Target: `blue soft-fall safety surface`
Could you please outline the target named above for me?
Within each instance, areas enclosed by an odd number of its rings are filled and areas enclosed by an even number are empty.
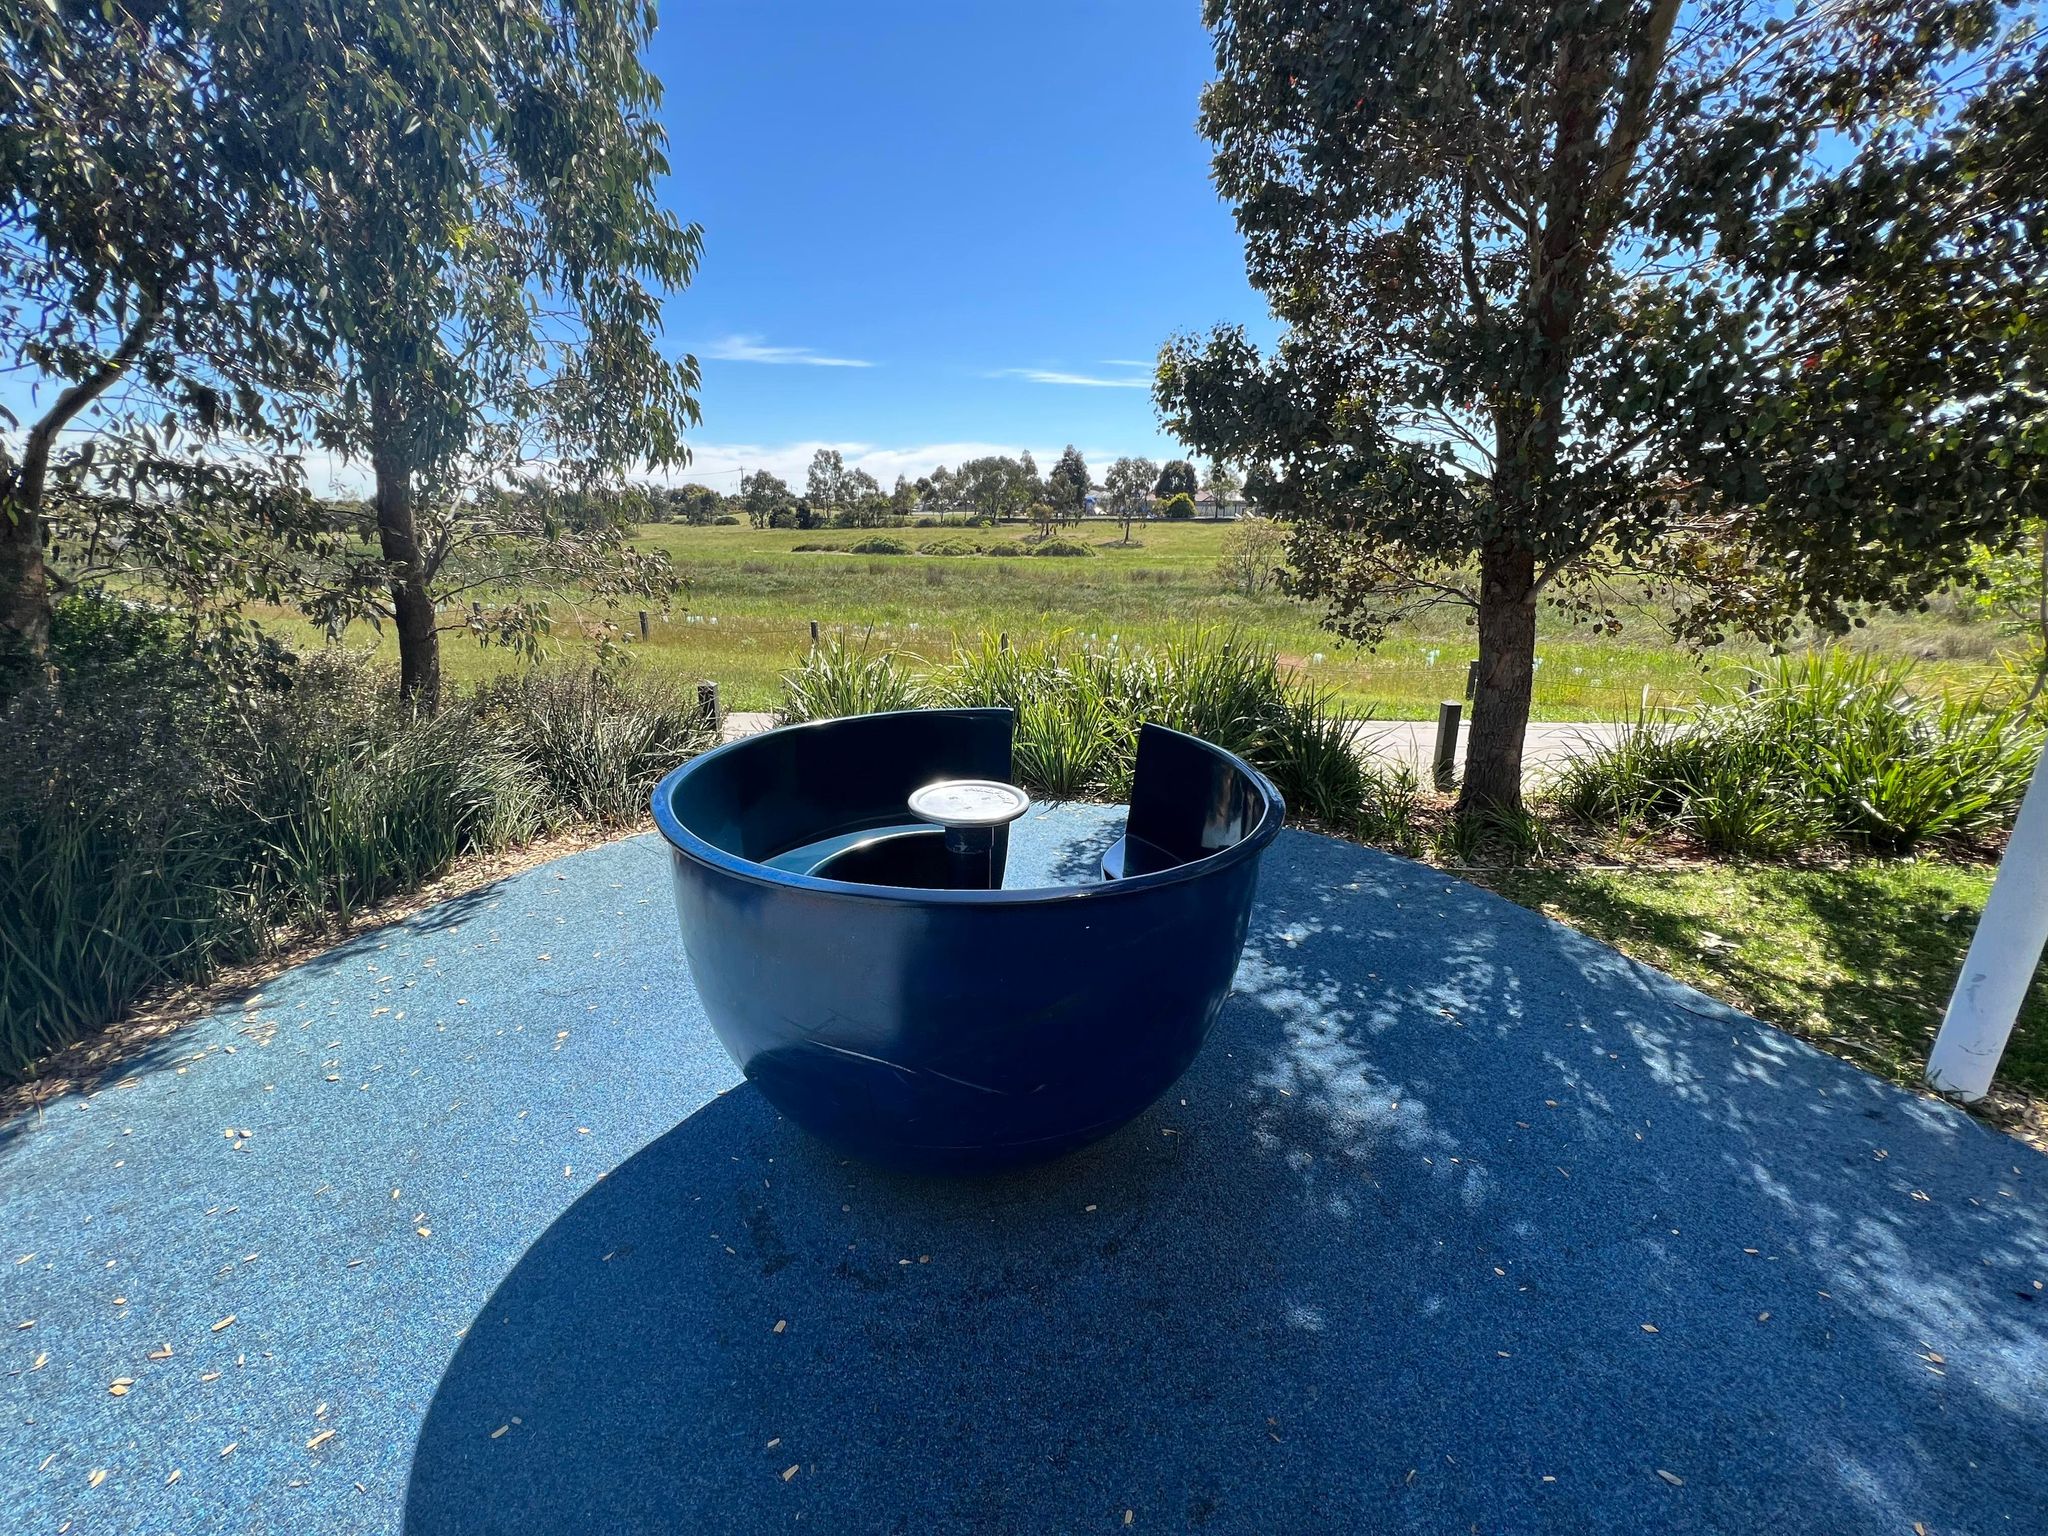
[[[1423,866],[1292,831],[1269,851],[1238,985],[1196,1066],[1133,1126],[1057,1164],[989,1180],[906,1179],[846,1162],[779,1118],[737,1075],[701,1016],[680,954],[661,844],[645,836],[559,860],[340,946],[160,1044],[121,1080],[0,1129],[0,1525],[11,1532],[113,1532],[1126,1531],[2023,1531],[2048,1529],[2048,1210],[2039,1155],[1941,1104],[1901,1092],[1540,917]],[[1084,879],[1121,822],[1114,807],[1050,806],[1017,826],[1008,884]]]

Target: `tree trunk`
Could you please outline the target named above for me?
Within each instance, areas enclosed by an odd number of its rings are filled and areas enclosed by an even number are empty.
[[[1535,568],[1531,552],[1515,543],[1499,541],[1482,551],[1480,603],[1478,613],[1479,658],[1464,780],[1458,805],[1459,816],[1486,811],[1515,811],[1520,809],[1523,755],[1531,702],[1536,629]]]
[[[401,695],[429,716],[439,711],[441,672],[436,608],[429,588],[429,576],[416,534],[411,456],[405,429],[388,393],[376,392],[372,406],[372,462],[375,479],[374,502],[382,555],[391,568],[390,586],[400,653]]]
[[[47,660],[50,636],[51,610],[43,551],[39,493],[33,499],[22,493],[23,474],[0,500],[0,665],[11,671],[14,661],[41,663]]]
[[[49,464],[59,433],[127,371],[155,329],[161,308],[146,295],[138,298],[131,323],[115,353],[89,375],[64,389],[26,437],[21,460],[10,483],[0,486],[0,660],[23,658],[39,664],[47,660],[51,621],[48,573],[43,554],[43,509]]]

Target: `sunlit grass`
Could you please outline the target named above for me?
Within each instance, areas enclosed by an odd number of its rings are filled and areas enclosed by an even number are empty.
[[[1991,884],[1990,870],[1924,860],[1908,862],[1865,861],[1834,868],[1734,865],[1607,870],[1528,868],[1494,874],[1490,882],[1512,899],[1569,923],[1660,969],[1903,1084],[1915,1086]],[[2000,1069],[2000,1081],[2033,1096],[2048,1096],[2048,973],[2035,981]]]
[[[1229,525],[1201,524],[1140,527],[1136,547],[1122,547],[1116,527],[1090,525],[1075,535],[1096,550],[1092,559],[884,556],[794,551],[797,543],[853,544],[860,534],[660,525],[641,530],[639,543],[668,551],[691,583],[674,612],[650,617],[650,639],[642,646],[633,610],[618,616],[642,666],[660,675],[720,682],[729,709],[772,708],[780,674],[806,651],[811,619],[924,659],[941,660],[985,631],[1005,632],[1020,643],[1068,631],[1157,645],[1192,625],[1237,629],[1278,651],[1284,665],[1329,689],[1342,707],[1388,719],[1432,719],[1439,701],[1463,697],[1466,664],[1476,653],[1474,634],[1459,614],[1447,611],[1405,625],[1375,652],[1347,644],[1318,627],[1314,612],[1281,596],[1247,597],[1226,589],[1215,569]],[[1756,646],[1726,645],[1703,664],[1671,644],[1645,610],[1616,638],[1546,613],[1541,621],[1534,714],[1549,719],[1620,718],[1650,706],[1688,703],[1711,677],[1730,674],[1762,654]],[[1920,684],[1971,690],[1999,677],[1994,626],[1941,614],[1879,621],[1860,642],[1921,657]],[[450,676],[467,681],[511,669],[515,661],[451,635],[444,653]],[[1024,529],[898,530],[910,546],[944,536],[985,544],[1018,539]],[[566,661],[584,646],[574,614],[564,613],[551,649]],[[298,643],[318,644],[311,626],[275,615]],[[358,625],[347,641],[364,646],[378,637]]]

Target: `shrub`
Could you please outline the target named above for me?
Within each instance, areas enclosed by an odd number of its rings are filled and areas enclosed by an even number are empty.
[[[783,675],[783,698],[776,712],[781,723],[917,707],[925,700],[926,690],[911,669],[891,650],[870,651],[865,640],[851,645],[842,634],[828,634],[810,653],[801,666]]]
[[[1416,791],[1412,774],[1379,771],[1362,762],[1355,746],[1356,722],[1337,715],[1329,698],[1291,680],[1271,651],[1234,635],[1194,632],[1157,647],[1091,648],[1061,636],[1009,647],[990,634],[919,679],[898,653],[866,654],[834,640],[785,677],[785,720],[933,703],[967,707],[1007,707],[1017,714],[1013,761],[1020,780],[1036,792],[1059,797],[1128,793],[1140,728],[1147,721],[1187,731],[1237,752],[1272,777],[1300,816],[1412,849]]]
[[[1560,808],[1583,822],[1683,829],[1720,852],[1775,856],[1836,839],[1895,855],[1931,840],[1973,838],[2007,825],[2015,814],[2043,736],[2021,707],[1974,700],[1925,703],[1907,691],[1911,664],[1831,649],[1777,662],[1753,675],[1747,691],[1716,694],[1683,721],[1666,724],[1640,718],[1611,745],[1570,762],[1555,788]]]
[[[42,1054],[119,1015],[150,987],[205,977],[215,966],[264,952],[282,927],[323,924],[435,877],[463,853],[502,847],[569,820],[626,825],[644,816],[650,780],[705,742],[691,699],[629,679],[536,675],[453,698],[436,718],[422,718],[398,701],[392,679],[358,658],[330,651],[294,664],[264,647],[196,648],[189,630],[166,616],[92,598],[60,603],[52,641],[62,683],[19,688],[0,709],[0,1076],[25,1075]]]
[[[1030,551],[1032,555],[1058,557],[1092,557],[1095,551],[1085,544],[1051,537],[1035,545]]]
[[[994,557],[1010,558],[1022,556],[1027,553],[1022,545],[1013,541],[1001,541],[987,546],[985,553]]]
[[[1193,499],[1185,492],[1179,492],[1164,500],[1160,505],[1161,515],[1169,520],[1188,520],[1194,518],[1197,510]]]
[[[679,762],[712,744],[712,733],[694,695],[670,681],[583,671],[551,673],[534,672],[486,686],[477,703],[495,738],[503,741],[536,793],[538,815],[550,829],[584,822],[611,829],[635,825],[646,815],[653,784]]]
[[[876,535],[858,541],[847,547],[850,552],[855,554],[892,556],[905,555],[910,552],[909,546],[902,540],[884,535]]]
[[[1235,521],[1225,535],[1223,552],[1217,563],[1217,576],[1227,587],[1249,596],[1261,595],[1274,585],[1283,565],[1286,543],[1286,533],[1276,521],[1248,514]]]
[[[792,552],[847,552],[847,546],[821,542],[805,541],[791,546]]]
[[[984,552],[982,546],[975,541],[954,537],[925,541],[918,546],[918,553],[929,556],[952,557],[977,555]]]
[[[1378,787],[1358,747],[1356,722],[1337,714],[1328,695],[1318,691],[1306,691],[1289,696],[1282,708],[1263,724],[1263,749],[1269,773],[1291,807],[1303,817],[1343,831],[1374,799]]]
[[[1017,716],[1013,744],[1013,763],[1020,780],[1039,792],[1057,798],[1075,798],[1099,786],[1118,745],[1119,734],[1108,716],[1108,707],[1099,695],[1083,693],[1067,697],[1052,695],[1028,700]]]
[[[742,521],[740,516],[733,514],[720,514],[711,520],[714,525],[721,526],[738,526]]]

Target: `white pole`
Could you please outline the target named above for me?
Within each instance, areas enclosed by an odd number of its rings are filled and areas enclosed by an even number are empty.
[[[1974,1102],[1986,1094],[2048,939],[2048,752],[2036,767],[1926,1068],[1926,1079],[1937,1090]]]

